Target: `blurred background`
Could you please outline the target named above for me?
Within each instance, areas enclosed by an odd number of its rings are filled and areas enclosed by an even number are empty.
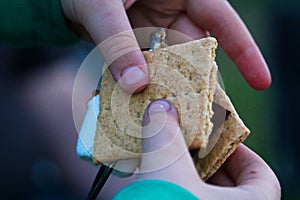
[[[74,46],[27,48],[21,48],[6,44],[0,44],[0,121],[2,130],[0,144],[1,161],[0,170],[1,177],[0,188],[0,199],[84,199],[94,178],[97,170],[79,159],[75,153],[75,148],[77,136],[72,116],[72,90],[76,72],[82,62],[92,47],[84,42]],[[228,59],[220,47],[217,52],[217,61],[228,93],[245,124],[251,129],[252,133],[245,142],[267,162],[276,173],[281,183],[282,189],[282,199],[300,199],[300,184],[298,180],[300,176],[297,170],[300,166],[300,156],[297,155],[300,150],[300,145],[296,144],[300,138],[297,127],[300,120],[298,115],[300,98],[300,86],[297,82],[300,67],[297,59],[300,43],[300,2],[296,0],[273,0],[257,1],[245,0],[241,1],[231,0],[230,2],[240,15],[250,30],[265,57],[270,69],[273,79],[272,85],[268,90],[261,92],[255,91],[246,84],[232,62]]]
[[[1,176],[0,189],[0,199],[85,199],[97,169],[80,160],[76,155],[75,148],[77,137],[77,132],[74,125],[72,113],[72,94],[73,84],[77,70],[85,56],[85,50],[82,45],[63,47],[31,48],[18,48],[11,45],[1,45],[0,50],[0,90],[1,94],[0,105],[1,136],[0,145],[1,159],[0,172]],[[84,109],[86,102],[82,102],[81,108]]]
[[[298,170],[300,166],[300,147],[298,143],[300,136],[298,128],[300,107],[298,102],[300,102],[300,84],[298,83],[298,74],[300,65],[297,56],[300,52],[299,48],[300,46],[300,1],[294,0],[289,0],[285,1],[279,0],[254,1],[246,0],[241,1],[231,0],[230,2],[240,15],[246,24],[260,48],[269,66],[272,76],[272,85],[268,90],[261,92],[255,91],[248,86],[241,76],[236,68],[220,48],[217,54],[217,59],[226,89],[241,118],[250,129],[252,133],[247,139],[245,143],[262,157],[271,167],[277,175],[281,183],[282,191],[282,199],[300,199],[300,187]]]

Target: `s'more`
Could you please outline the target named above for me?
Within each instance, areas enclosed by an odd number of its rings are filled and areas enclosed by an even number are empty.
[[[139,159],[142,152],[142,120],[145,109],[150,102],[157,99],[166,99],[173,103],[177,110],[181,129],[187,145],[191,152],[196,167],[200,176],[206,180],[214,174],[237,147],[251,133],[239,117],[230,100],[218,82],[218,68],[215,60],[216,54],[217,42],[215,38],[209,37],[201,39],[157,49],[153,51],[143,51],[146,60],[150,76],[150,81],[145,90],[136,94],[128,94],[119,87],[108,70],[103,72],[100,92],[89,102],[87,114],[93,117],[86,117],[81,128],[77,146],[78,155],[96,165],[121,161]],[[215,107],[223,108],[224,113],[223,121],[217,125],[214,121]]]

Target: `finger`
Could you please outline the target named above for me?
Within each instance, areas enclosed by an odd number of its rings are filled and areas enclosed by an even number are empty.
[[[168,101],[162,100],[158,100],[151,103],[147,108],[144,115],[143,122],[143,141],[142,145],[143,149],[143,155],[141,165],[141,171],[146,172],[150,172],[170,165],[173,161],[178,159],[187,149],[184,141],[181,141],[182,137],[178,123],[178,119],[177,114],[175,109]],[[178,143],[178,151],[170,151],[170,145],[174,142]],[[161,156],[161,162],[152,162],[155,155]],[[174,157],[172,159],[165,161],[164,157],[169,157],[167,158]]]
[[[158,100],[151,103],[148,107],[144,115],[143,126],[143,151],[140,168],[140,172],[138,176],[141,179],[145,179],[149,178],[154,179],[161,179],[169,181],[182,186],[191,191],[195,191],[199,192],[199,184],[202,183],[193,164],[193,162],[187,148],[179,126],[177,114],[175,109],[168,101]]]
[[[218,40],[225,51],[228,55],[235,63],[243,76],[252,87],[258,90],[266,89],[271,84],[271,77],[266,63],[262,55],[250,34],[245,25],[237,14],[227,1],[223,0],[212,0],[208,1],[200,0],[190,0],[187,6],[187,11],[188,15],[196,24],[205,29],[210,31]]]
[[[222,186],[231,187],[235,186],[235,182],[232,179],[224,169],[220,168],[212,177],[207,180],[207,183],[212,184],[218,186]]]
[[[153,17],[156,17],[152,15],[157,15],[157,13],[153,14],[153,12],[149,12],[149,10],[145,7],[140,5],[144,3],[145,2],[137,1],[135,4],[130,7],[131,8],[127,10],[127,14],[129,17],[131,25],[135,28],[146,27],[158,27],[158,25],[152,22]],[[162,27],[165,27],[161,25],[159,25]]]
[[[175,21],[170,24],[169,28],[180,32],[187,35],[193,39],[198,39],[203,38],[208,36],[209,34],[208,32],[200,28],[184,14],[180,14],[176,19]]]
[[[123,1],[124,5],[124,6],[126,10],[130,8],[137,0],[125,0]]]
[[[271,196],[274,197],[269,199],[279,199],[280,195],[280,185],[275,175],[268,165],[256,154],[244,145],[240,145],[236,150],[227,160],[224,164],[223,167],[232,178],[238,187],[256,193],[264,194],[267,196],[273,195]]]
[[[84,1],[86,2],[81,10],[83,18],[81,22],[85,27],[92,37],[99,45],[100,50],[106,61],[109,65],[109,68],[114,78],[119,84],[121,88],[128,92],[139,91],[145,87],[149,80],[146,62],[140,50],[126,14],[123,4],[121,0],[108,0],[98,1],[94,0],[92,1]]]

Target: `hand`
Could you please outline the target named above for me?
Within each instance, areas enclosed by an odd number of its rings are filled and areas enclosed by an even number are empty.
[[[271,82],[271,77],[267,66],[258,48],[244,24],[237,14],[227,1],[223,0],[212,0],[208,1],[202,0],[153,0],[149,1],[143,0],[125,0],[124,3],[120,0],[61,0],[64,12],[67,18],[73,22],[73,27],[80,34],[92,38],[97,44],[109,38],[110,38],[102,48],[106,60],[111,61],[109,68],[114,78],[125,91],[141,91],[149,81],[148,72],[145,61],[140,50],[138,48],[135,37],[131,30],[131,25],[135,28],[149,26],[156,26],[170,28],[184,33],[195,39],[201,38],[211,34],[215,36],[229,57],[233,60],[248,83],[254,88],[258,90],[262,90],[268,88]],[[115,38],[111,36],[118,34]],[[82,28],[78,24],[84,25]]]
[[[254,199],[273,200],[280,199],[280,185],[275,175],[268,165],[256,154],[244,145],[240,145],[236,150],[226,161],[222,166],[206,183],[199,177],[180,130],[177,113],[174,107],[168,101],[158,100],[151,103],[148,107],[144,115],[143,124],[143,152],[140,167],[136,174],[126,178],[120,178],[115,176],[111,176],[100,194],[100,199],[111,199],[121,189],[136,181],[146,179],[158,179],[168,181],[176,184],[188,190],[198,197],[203,200],[226,199]]]
[[[257,155],[252,151],[243,145],[239,146],[218,171],[209,181],[210,184],[203,182],[199,177],[193,163],[192,159],[186,146],[182,135],[180,131],[177,114],[175,108],[166,101],[159,100],[151,103],[144,117],[144,125],[148,124],[143,132],[143,137],[149,138],[143,140],[143,153],[140,167],[140,171],[145,172],[136,176],[137,179],[161,179],[175,183],[187,189],[201,199],[258,199],[271,200],[280,199],[280,186],[276,177],[268,165]]]

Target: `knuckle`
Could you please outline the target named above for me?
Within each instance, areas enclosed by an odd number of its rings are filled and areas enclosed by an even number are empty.
[[[126,54],[133,51],[139,50],[139,46],[131,29],[128,31],[122,32],[112,36],[108,38],[98,45],[99,48],[108,65],[110,64],[117,59]]]

